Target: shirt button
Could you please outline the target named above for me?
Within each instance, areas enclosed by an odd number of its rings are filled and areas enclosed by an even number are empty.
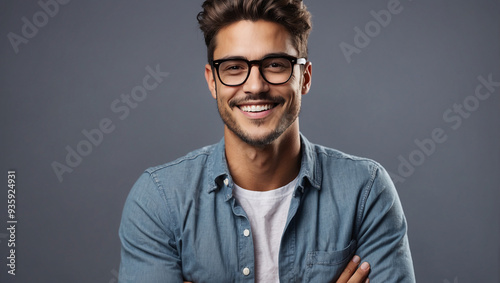
[[[250,230],[249,229],[245,229],[243,233],[245,237],[248,237],[250,234]]]
[[[248,268],[244,268],[243,271],[243,275],[248,276],[250,273],[250,269]]]
[[[224,181],[224,183],[227,187],[229,184],[229,180],[227,177]]]

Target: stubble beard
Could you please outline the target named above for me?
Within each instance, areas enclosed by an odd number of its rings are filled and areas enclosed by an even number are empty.
[[[277,126],[268,134],[262,137],[253,137],[241,127],[234,118],[227,107],[224,107],[223,102],[217,97],[217,107],[221,118],[226,127],[245,143],[255,147],[263,147],[270,144],[283,134],[296,120],[298,118],[300,111],[300,101],[292,108],[282,115]],[[252,120],[252,122],[255,126],[260,127],[266,121],[259,119],[257,120]],[[276,107],[283,106],[285,100],[279,100],[281,104]],[[233,103],[229,108],[233,109],[236,107]]]

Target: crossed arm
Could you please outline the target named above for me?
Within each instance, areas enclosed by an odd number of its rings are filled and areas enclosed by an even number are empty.
[[[366,262],[365,262],[358,268],[360,262],[360,258],[356,255],[348,264],[337,281],[335,283],[369,283],[368,273],[370,269],[370,265]],[[183,283],[194,283],[192,282],[185,282]]]

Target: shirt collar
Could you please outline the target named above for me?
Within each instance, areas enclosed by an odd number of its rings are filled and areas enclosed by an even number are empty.
[[[308,141],[302,134],[300,134],[301,144],[301,165],[298,177],[298,183],[294,195],[298,189],[303,193],[305,188],[309,185],[319,190],[322,178],[322,173],[317,155],[313,144]],[[207,164],[209,172],[208,185],[208,193],[211,193],[225,186],[232,190],[233,184],[229,171],[225,154],[225,142],[223,137],[220,142],[215,145],[215,147],[208,158]]]
[[[225,155],[225,142],[223,137],[218,144],[217,143],[208,158],[207,163],[209,175],[208,182],[208,193],[214,192],[220,187],[224,186],[224,179],[230,179],[230,176]]]
[[[304,188],[305,188],[309,185],[319,190],[321,189],[320,185],[322,181],[322,172],[320,164],[317,155],[314,144],[310,143],[302,134],[300,134],[301,142],[301,153],[302,157],[301,161],[301,165],[299,173],[299,182],[297,186],[297,190],[304,192]]]

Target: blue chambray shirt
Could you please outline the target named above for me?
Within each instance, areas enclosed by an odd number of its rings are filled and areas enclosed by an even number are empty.
[[[232,191],[234,184],[226,163],[224,138],[218,144],[202,148],[170,163],[146,170],[133,187],[126,201],[119,231],[122,246],[119,282],[176,282],[191,281],[196,283],[213,282],[254,282],[254,250],[249,219],[234,197]],[[368,159],[351,156],[335,150],[313,144],[301,135],[301,165],[298,183],[294,191],[285,228],[282,237],[279,255],[279,272],[280,282],[335,282],[355,253],[371,264],[370,282],[415,282],[413,267],[407,235],[407,225],[396,190],[387,172],[377,163]]]

